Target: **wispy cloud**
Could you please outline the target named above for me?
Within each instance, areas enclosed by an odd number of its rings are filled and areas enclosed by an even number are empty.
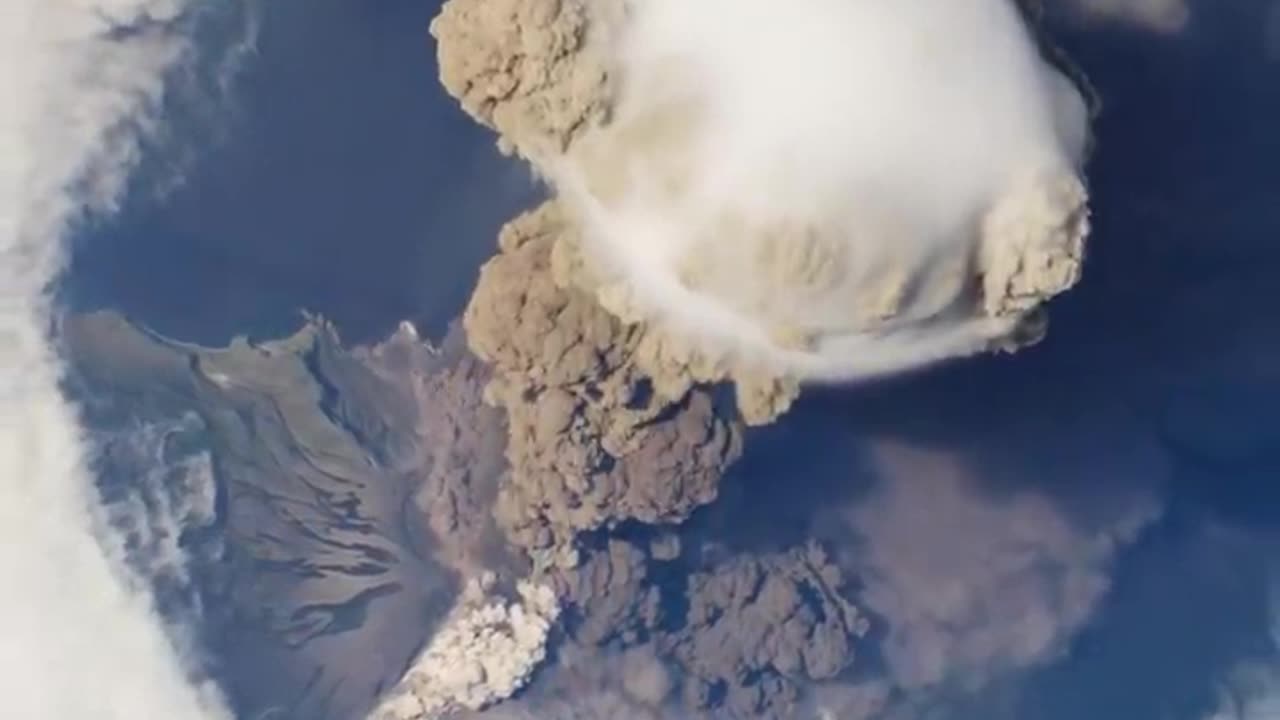
[[[1088,22],[1119,22],[1162,33],[1175,33],[1185,28],[1192,16],[1192,9],[1189,0],[1048,0],[1050,4],[1062,7],[1079,19]]]

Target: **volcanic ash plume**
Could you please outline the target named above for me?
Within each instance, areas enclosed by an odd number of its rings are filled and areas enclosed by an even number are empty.
[[[565,153],[536,158],[583,229],[582,252],[602,305],[626,321],[645,321],[729,364],[809,379],[852,379],[897,371],[952,356],[1024,343],[1039,328],[1038,306],[1077,281],[1087,226],[1086,193],[1078,173],[1087,137],[1087,108],[1075,86],[1042,59],[1017,7],[1008,0],[807,0],[780,5],[763,0],[644,0],[613,14],[590,4],[600,21],[595,37],[613,92],[610,118],[578,136]]]
[[[432,23],[443,86],[474,119],[499,133],[499,147],[528,161],[556,195],[503,228],[497,255],[484,266],[463,319],[469,348],[492,372],[484,398],[507,414],[509,473],[501,480],[493,513],[498,528],[532,559],[534,582],[550,587],[565,615],[565,644],[590,648],[640,642],[680,674],[680,698],[697,709],[795,717],[801,683],[831,679],[850,668],[867,627],[831,563],[814,560],[820,550],[723,562],[668,548],[652,554],[620,537],[644,524],[679,525],[717,498],[721,475],[741,455],[745,425],[767,425],[789,409],[802,381],[863,379],[981,350],[1021,346],[1043,329],[1040,306],[1078,280],[1089,216],[1080,167],[1087,143],[1088,107],[1074,84],[1047,63],[1015,0],[478,0],[448,0]],[[441,709],[486,707],[522,686],[546,636],[531,632],[538,650],[494,684],[444,676],[438,651],[429,651],[405,684],[412,696],[396,711],[429,716]],[[684,624],[663,617],[649,564],[686,577]],[[546,676],[579,687],[561,646]],[[842,705],[884,703],[875,689],[841,700]]]
[[[500,515],[518,545],[539,550],[618,520],[678,522],[714,497],[718,475],[739,453],[736,426],[768,424],[789,408],[803,379],[847,379],[885,373],[991,347],[1015,348],[1043,329],[1039,307],[1078,279],[1087,224],[1084,188],[1078,174],[1087,136],[1085,103],[1074,85],[1044,61],[1013,0],[806,0],[772,8],[760,0],[697,0],[448,0],[432,23],[443,86],[474,119],[498,132],[500,147],[528,161],[560,194],[503,229],[500,253],[484,267],[465,316],[468,344],[496,373],[486,396],[508,411],[513,472]],[[704,433],[680,432],[699,453],[696,473],[675,459],[691,448],[672,441],[675,428],[697,425]],[[736,385],[732,408],[704,391],[723,380]]]

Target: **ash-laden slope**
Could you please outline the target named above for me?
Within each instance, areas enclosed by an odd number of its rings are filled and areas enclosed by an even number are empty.
[[[184,419],[184,432],[172,439],[210,458],[214,519],[197,528],[179,528],[181,546],[206,549],[192,558],[207,642],[241,716],[333,720],[363,717],[378,695],[398,681],[458,595],[458,575],[505,562],[488,513],[502,469],[502,418],[479,401],[486,372],[466,351],[455,331],[439,349],[421,341],[407,325],[381,345],[366,349],[344,350],[331,326],[314,317],[292,337],[257,345],[239,339],[223,349],[190,346],[157,337],[108,312],[70,318],[66,335],[93,426],[106,431]],[[146,468],[129,468],[116,456],[114,467],[119,479]]]

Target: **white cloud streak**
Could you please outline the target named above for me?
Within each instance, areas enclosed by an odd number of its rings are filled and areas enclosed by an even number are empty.
[[[62,368],[50,335],[56,317],[47,291],[63,264],[67,238],[83,222],[114,209],[140,153],[139,139],[154,131],[167,73],[187,57],[191,47],[181,32],[183,4],[170,0],[9,0],[0,11],[0,241],[0,716],[33,720],[91,717],[107,720],[208,720],[228,716],[215,691],[192,681],[154,611],[146,584],[125,569],[121,545],[105,533],[76,411],[59,390]]]
[[[1055,4],[1064,8],[1080,21],[1095,23],[1101,22],[1126,24],[1158,33],[1175,33],[1184,29],[1191,19],[1192,11],[1188,0],[1046,0],[1051,4]]]
[[[569,207],[584,221],[587,253],[603,277],[602,303],[618,314],[663,323],[680,335],[699,339],[704,350],[815,379],[844,379],[877,375],[981,350],[1012,334],[1039,302],[1074,282],[1087,215],[1079,168],[1087,136],[1086,104],[1071,83],[1044,61],[1011,0],[799,0],[781,5],[770,0],[647,0],[631,5],[614,41],[620,96],[612,123],[583,137],[549,173]],[[1046,276],[1014,279],[1018,272]]]

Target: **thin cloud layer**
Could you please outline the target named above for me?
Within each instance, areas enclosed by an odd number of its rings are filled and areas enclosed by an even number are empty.
[[[1068,498],[1057,498],[1031,486],[998,493],[987,491],[960,458],[885,442],[873,450],[873,464],[881,479],[868,496],[849,511],[850,526],[860,539],[853,554],[864,585],[861,602],[885,620],[886,632],[882,650],[892,681],[908,691],[941,686],[973,691],[1003,673],[1044,664],[1059,658],[1075,634],[1090,621],[1111,586],[1111,567],[1119,552],[1161,514],[1161,500],[1153,493],[1128,489],[1078,489]]]
[[[56,316],[47,291],[64,262],[64,247],[71,233],[92,217],[112,212],[140,155],[140,140],[156,130],[167,75],[191,55],[183,3],[172,0],[20,0],[6,4],[0,24],[0,98],[0,305],[0,534],[0,715],[28,720],[69,718],[209,720],[228,716],[215,690],[202,683],[193,683],[156,614],[145,582],[125,569],[123,545],[105,529],[76,412],[58,388],[63,369],[49,335]]]

